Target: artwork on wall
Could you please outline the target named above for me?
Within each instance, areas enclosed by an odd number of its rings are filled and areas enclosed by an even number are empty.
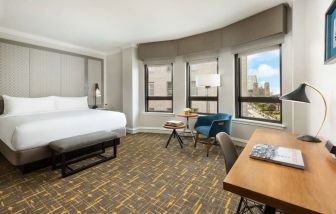
[[[336,0],[334,0],[328,9],[325,15],[325,64],[329,64],[334,63],[336,62]]]

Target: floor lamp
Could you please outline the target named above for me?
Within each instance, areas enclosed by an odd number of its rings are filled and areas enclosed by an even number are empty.
[[[206,110],[207,112],[205,113],[210,113],[210,107],[208,98],[209,96],[208,92],[209,88],[213,87],[217,87],[220,86],[220,74],[198,74],[200,75],[196,75],[196,87],[202,87],[206,88],[207,100]]]

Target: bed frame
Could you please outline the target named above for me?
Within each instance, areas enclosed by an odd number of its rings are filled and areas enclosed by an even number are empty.
[[[19,151],[14,151],[9,148],[5,143],[0,140],[0,151],[3,155],[11,164],[20,168],[23,173],[27,173],[37,169],[45,168],[46,167],[51,166],[52,162],[51,155],[51,151],[48,145],[31,149]],[[97,151],[102,148],[99,146],[94,147],[87,149],[83,149],[70,153],[69,154],[69,158],[73,158],[85,154]],[[112,132],[116,132],[119,139],[120,138],[126,136],[126,128],[114,130]],[[113,146],[113,142],[105,145],[109,147]],[[117,143],[120,144],[120,141]]]

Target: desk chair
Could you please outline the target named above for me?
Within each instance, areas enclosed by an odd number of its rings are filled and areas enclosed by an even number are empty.
[[[216,135],[216,139],[218,143],[219,143],[223,153],[225,162],[226,173],[228,174],[230,170],[239,156],[236,150],[234,145],[229,136],[229,135],[224,132],[221,132]],[[260,204],[259,203],[241,196],[237,211],[236,213],[238,214],[247,213],[245,212],[253,213],[252,211],[258,210],[256,211],[263,213],[264,207],[264,205]]]

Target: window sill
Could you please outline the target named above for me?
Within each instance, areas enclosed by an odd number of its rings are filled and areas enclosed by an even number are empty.
[[[158,112],[143,112],[142,114],[145,116],[161,116],[170,117],[174,117],[175,115],[176,114],[172,113]]]
[[[262,127],[268,128],[279,129],[285,129],[286,127],[286,125],[284,124],[279,124],[275,123],[267,122],[252,120],[236,118],[235,118],[231,120],[233,121],[233,123],[239,124],[250,125]]]

